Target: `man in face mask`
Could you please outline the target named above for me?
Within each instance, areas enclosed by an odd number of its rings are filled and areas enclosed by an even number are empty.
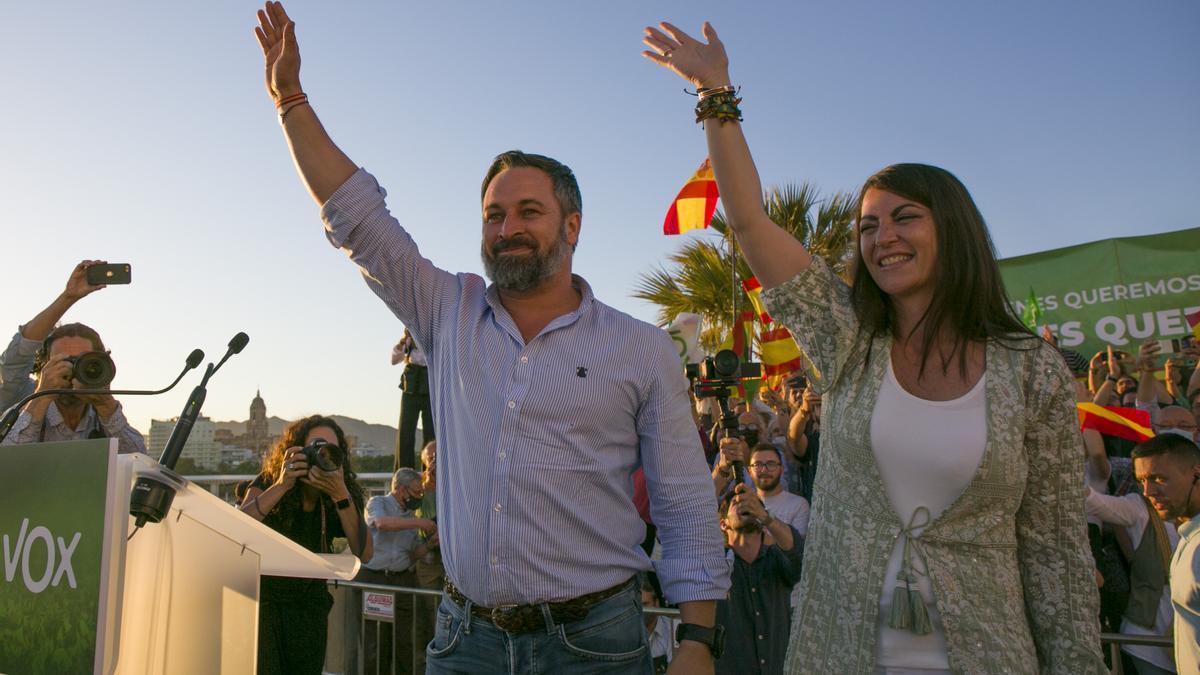
[[[420,533],[432,534],[436,532],[436,524],[430,520],[415,517],[414,511],[421,506],[424,493],[421,473],[405,466],[394,473],[389,494],[374,497],[367,503],[365,519],[373,538],[374,553],[368,565],[363,565],[356,580],[405,587],[416,587],[415,563],[428,553],[436,539],[421,542]],[[393,594],[393,622],[395,653],[395,673],[411,673],[420,671],[413,657],[424,649],[424,645],[414,645],[414,596],[406,594]]]
[[[1196,420],[1190,411],[1180,406],[1168,406],[1161,409],[1153,426],[1155,433],[1159,435],[1171,433],[1184,437],[1194,442],[1200,442],[1198,438]]]

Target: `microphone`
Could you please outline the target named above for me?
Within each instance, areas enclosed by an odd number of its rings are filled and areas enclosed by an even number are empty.
[[[190,395],[175,425],[159,460],[160,464],[169,470],[173,470],[184,447],[206,397],[206,386],[210,379],[231,356],[241,352],[249,342],[249,335],[240,331],[229,341],[226,353],[215,365],[210,362],[202,379]],[[136,518],[135,527],[140,528],[147,522],[160,522],[168,513],[176,490],[166,483],[150,476],[142,476],[135,482],[130,501],[130,513]],[[202,354],[196,361],[197,366],[202,358]]]
[[[20,415],[20,411],[28,402],[44,396],[67,394],[78,395],[98,394],[119,395],[156,395],[164,393],[174,388],[182,379],[186,373],[197,367],[204,357],[204,351],[195,348],[188,356],[184,368],[174,380],[166,387],[156,390],[121,390],[99,389],[51,389],[35,392],[22,399],[6,410],[0,422],[0,439],[5,438]]]

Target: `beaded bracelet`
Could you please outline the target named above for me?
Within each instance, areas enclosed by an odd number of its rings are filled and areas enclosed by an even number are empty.
[[[701,123],[708,119],[716,119],[722,124],[731,121],[743,121],[742,112],[738,106],[742,100],[732,92],[720,92],[701,97],[695,108],[697,123]]]

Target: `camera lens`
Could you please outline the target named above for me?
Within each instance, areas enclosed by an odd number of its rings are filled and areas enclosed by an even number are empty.
[[[109,384],[115,374],[115,367],[108,355],[103,352],[93,351],[84,354],[74,359],[73,378],[85,389],[103,388]]]
[[[739,373],[739,359],[736,353],[731,350],[726,349],[720,351],[715,355],[713,360],[715,369],[720,377],[725,378],[736,377]]]

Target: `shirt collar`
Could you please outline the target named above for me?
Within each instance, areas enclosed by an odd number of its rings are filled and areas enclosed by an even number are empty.
[[[571,274],[571,286],[580,293],[581,299],[579,306],[574,310],[551,321],[543,331],[543,333],[574,322],[589,310],[594,300],[594,295],[589,283],[579,275]],[[504,317],[511,322],[511,317],[500,300],[498,288],[494,282],[487,287],[486,296],[486,302],[495,315]]]
[[[51,402],[48,407],[45,414],[45,422],[48,427],[56,427],[65,426],[65,420],[61,412],[57,406],[56,402]],[[78,433],[90,429],[93,423],[94,408],[90,405],[86,405],[84,414],[81,418],[79,423],[73,431]]]
[[[1181,539],[1189,539],[1199,531],[1200,531],[1200,514],[1196,514],[1187,522],[1178,528],[1178,533]]]

